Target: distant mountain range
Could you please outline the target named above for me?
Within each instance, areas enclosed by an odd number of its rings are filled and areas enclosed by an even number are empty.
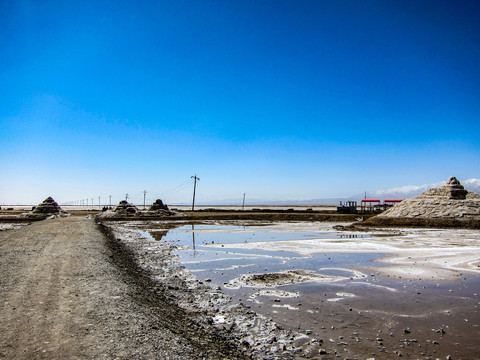
[[[438,188],[446,183],[446,181],[442,181],[434,183],[419,185],[409,185],[401,187],[383,190],[379,190],[367,192],[367,197],[383,200],[386,199],[407,199],[418,195],[432,188]],[[250,206],[255,205],[272,205],[270,206],[280,205],[335,205],[342,201],[352,200],[355,201],[359,201],[364,198],[365,194],[360,194],[354,195],[347,197],[323,198],[304,200],[276,201],[256,199],[250,199],[244,204]],[[468,190],[473,192],[480,193],[480,179],[470,178],[472,179],[460,180],[461,184]],[[202,205],[240,205],[237,200],[226,200],[214,203],[206,203]]]

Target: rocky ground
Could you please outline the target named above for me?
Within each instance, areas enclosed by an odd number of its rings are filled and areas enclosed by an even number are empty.
[[[212,324],[204,313],[179,307],[172,298],[168,289],[153,280],[145,270],[139,267],[130,255],[129,250],[107,233],[92,219],[74,216],[33,223],[20,229],[14,229],[0,232],[0,331],[0,358],[17,359],[62,359],[89,358],[112,359],[239,359],[251,357],[246,346],[227,338]]]

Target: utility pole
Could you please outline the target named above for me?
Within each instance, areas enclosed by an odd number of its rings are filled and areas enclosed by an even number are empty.
[[[197,177],[195,173],[195,176],[191,176],[191,178],[194,178],[194,187],[193,196],[192,207],[192,211],[194,211],[195,198],[196,186],[196,181],[201,179]]]
[[[144,195],[144,210],[146,208],[145,204],[145,200],[146,194],[147,193],[145,189],[143,193]]]
[[[125,200],[128,201],[129,194],[127,192],[125,195]]]
[[[91,198],[92,201],[91,202],[92,209],[94,206],[94,198]]]
[[[109,207],[111,207],[111,197],[113,196],[109,195]]]
[[[99,195],[98,199],[99,205],[99,209],[101,206],[101,198]]]
[[[244,210],[245,200],[245,193],[243,193],[243,198],[242,211]]]

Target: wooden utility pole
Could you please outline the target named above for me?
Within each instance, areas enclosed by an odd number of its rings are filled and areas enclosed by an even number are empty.
[[[129,193],[125,194],[125,200],[128,201],[129,194],[127,194]]]
[[[193,196],[192,207],[192,211],[194,211],[195,198],[196,186],[196,181],[201,179],[197,177],[195,173],[195,176],[191,176],[191,178],[194,178],[194,187]]]
[[[113,196],[109,195],[109,207],[111,207],[111,197]]]
[[[243,198],[242,211],[244,210],[245,200],[245,193],[243,193]]]
[[[145,201],[146,193],[147,193],[145,189],[143,193],[144,195],[144,210],[146,208]]]

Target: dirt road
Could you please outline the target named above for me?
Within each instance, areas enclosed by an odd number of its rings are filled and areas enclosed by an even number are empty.
[[[83,217],[73,217],[38,222],[20,229],[0,232],[0,358],[17,359],[78,359],[82,358],[129,359],[135,358],[146,359],[240,359],[247,356],[215,333],[214,329],[169,302],[167,293],[162,288],[155,288],[116,245],[113,240],[103,234],[94,220]]]

